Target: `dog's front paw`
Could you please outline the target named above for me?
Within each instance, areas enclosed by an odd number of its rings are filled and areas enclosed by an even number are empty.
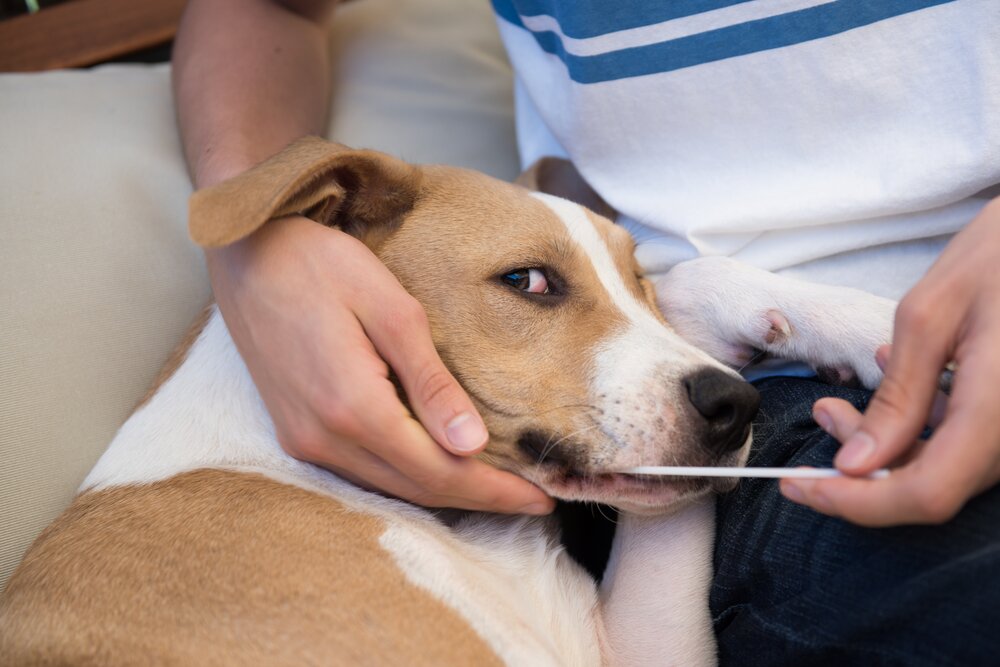
[[[873,390],[881,381],[883,374],[876,361],[876,350],[890,341],[894,308],[891,303],[886,308],[879,304],[866,303],[867,299],[859,301],[854,309],[846,307],[842,310],[835,309],[805,313],[799,312],[788,317],[790,335],[764,347],[770,356],[804,362],[812,367],[820,380],[833,385],[861,386]],[[847,319],[834,321],[832,316],[839,312]]]
[[[706,257],[679,264],[654,284],[658,306],[672,329],[688,342],[701,349],[720,362],[738,368],[750,362],[769,346],[781,345],[791,336],[792,330],[787,317],[779,310],[770,306],[751,285],[761,271],[723,257]]]
[[[679,335],[725,364],[739,368],[754,360],[762,352],[774,357],[804,362],[812,366],[822,380],[837,384],[857,383],[872,389],[881,381],[882,373],[875,360],[875,352],[882,344],[890,343],[895,303],[857,290],[809,283],[780,276],[724,258],[711,257],[694,260],[678,265],[656,283],[657,301],[667,321]]]

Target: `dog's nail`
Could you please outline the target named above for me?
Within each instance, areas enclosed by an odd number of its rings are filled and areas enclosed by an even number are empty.
[[[841,449],[836,458],[836,465],[840,468],[856,468],[863,465],[874,452],[876,447],[876,443],[872,437],[863,431],[858,431],[850,437]]]
[[[817,378],[822,382],[833,385],[840,386],[852,386],[857,380],[853,369],[848,366],[821,366],[816,369]]]
[[[459,452],[468,452],[476,450],[486,442],[488,434],[482,422],[471,413],[466,412],[460,414],[449,422],[446,428],[446,436],[453,449]]]
[[[770,327],[765,337],[766,344],[774,344],[783,342],[791,336],[791,329],[790,324],[785,316],[780,312],[776,310],[769,310],[766,314]]]

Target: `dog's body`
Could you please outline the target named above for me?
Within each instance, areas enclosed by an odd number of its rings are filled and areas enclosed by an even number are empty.
[[[307,141],[243,178],[244,204],[231,206],[233,192],[211,192],[212,243],[228,243],[278,215],[300,210],[351,233],[368,244],[426,309],[439,351],[484,415],[492,440],[483,458],[534,482],[556,497],[606,502],[623,511],[602,589],[564,553],[550,519],[467,514],[446,526],[434,512],[370,493],[286,454],[219,313],[214,308],[183,361],[122,428],[68,511],[40,536],[9,585],[0,607],[0,653],[5,663],[352,664],[706,664],[715,660],[706,596],[711,574],[712,492],[728,487],[703,480],[649,480],[615,473],[637,464],[726,465],[745,461],[755,399],[732,371],[686,341],[697,342],[725,364],[738,364],[752,347],[856,373],[866,385],[879,380],[871,355],[890,334],[892,304],[860,293],[834,290],[839,315],[823,311],[790,282],[722,260],[697,260],[673,271],[657,285],[660,307],[675,330],[665,326],[650,289],[640,280],[626,232],[580,206],[455,169],[409,166],[384,156]],[[842,319],[845,305],[854,311],[850,339],[830,344],[828,326]],[[723,299],[705,299],[707,274],[716,293]]]

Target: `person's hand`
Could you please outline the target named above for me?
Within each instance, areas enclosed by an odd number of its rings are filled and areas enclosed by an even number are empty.
[[[207,254],[215,294],[233,338],[273,419],[280,445],[294,457],[321,465],[352,481],[426,506],[443,506],[501,512],[548,513],[553,501],[529,482],[469,457],[484,448],[489,437],[478,412],[435,352],[424,311],[369,249],[351,236],[298,216],[270,222],[245,240]],[[409,416],[388,376],[390,366],[396,373],[420,422]]]
[[[902,301],[897,310],[893,345],[878,352],[886,374],[863,417],[846,401],[824,398],[813,407],[817,423],[843,443],[834,464],[845,473],[861,476],[881,467],[894,468],[886,479],[840,478],[814,481],[782,480],[783,495],[825,513],[867,526],[946,522],[972,497],[1000,481],[1000,430],[996,394],[1000,378],[1000,200],[994,200],[961,232],[957,234],[925,276]],[[951,360],[956,366],[950,398],[937,391],[938,376]],[[917,438],[926,425],[936,426],[932,437],[924,442]]]

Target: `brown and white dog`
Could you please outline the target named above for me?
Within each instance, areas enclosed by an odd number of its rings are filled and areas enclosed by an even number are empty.
[[[660,309],[652,287],[641,277],[628,233],[576,203],[450,167],[409,165],[388,156],[307,138],[237,179],[196,195],[192,202],[192,235],[202,245],[222,245],[243,237],[274,217],[300,212],[358,237],[372,249],[427,312],[438,351],[483,414],[492,438],[482,459],[525,477],[557,498],[601,501],[623,511],[602,589],[562,551],[551,519],[470,514],[447,526],[430,511],[371,493],[284,454],[267,412],[217,310],[213,309],[183,360],[126,423],[84,483],[72,506],[37,539],[9,584],[0,607],[0,662],[7,664],[433,664],[594,665],[603,663],[700,665],[715,661],[707,602],[713,528],[712,494],[733,484],[696,479],[648,479],[618,473],[635,465],[734,465],[745,461],[757,393],[725,364],[741,364],[750,348],[848,370],[870,385],[879,381],[873,350],[889,337],[893,304],[861,293],[799,285],[722,259],[696,260],[671,271],[658,285]],[[843,336],[831,311],[815,307],[826,297],[864,313]]]

